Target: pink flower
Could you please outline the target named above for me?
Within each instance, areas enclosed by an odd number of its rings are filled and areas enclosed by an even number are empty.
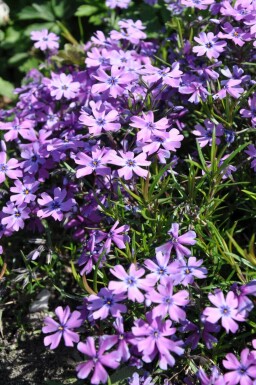
[[[12,179],[17,179],[23,176],[22,170],[16,169],[20,167],[20,164],[19,164],[17,159],[13,158],[9,159],[9,161],[7,161],[7,156],[6,152],[0,152],[0,183],[2,183],[6,178],[6,176]]]
[[[51,96],[55,98],[56,100],[60,100],[61,98],[72,99],[76,97],[78,92],[80,88],[80,86],[79,82],[73,82],[73,78],[71,74],[66,75],[65,73],[61,73],[60,75],[53,73],[52,74],[52,80],[50,80],[46,82],[50,90]]]
[[[214,294],[209,294],[208,297],[211,303],[212,303],[217,307],[208,307],[204,310],[203,314],[207,317],[207,321],[212,323],[216,323],[221,318],[221,324],[225,329],[227,333],[231,332],[235,334],[238,329],[238,325],[236,321],[242,322],[245,321],[244,312],[239,312],[238,304],[238,300],[235,295],[232,291],[228,292],[226,300],[221,290],[216,290]]]
[[[56,220],[60,221],[63,219],[64,213],[65,212],[70,211],[74,205],[74,199],[69,199],[65,201],[64,200],[67,194],[67,192],[65,189],[61,190],[62,189],[58,187],[54,189],[54,198],[53,198],[45,192],[41,194],[41,198],[38,199],[38,204],[41,206],[46,206],[38,211],[36,215],[40,218],[45,218],[51,216]]]
[[[196,242],[195,237],[196,239],[196,233],[193,231],[189,231],[180,236],[178,235],[179,231],[179,224],[177,223],[173,223],[171,228],[168,232],[171,238],[170,239],[167,243],[156,248],[156,252],[160,251],[165,255],[170,255],[172,248],[174,248],[178,258],[182,258],[183,256],[187,256],[191,254],[190,250],[186,247],[183,245],[194,245]]]
[[[125,72],[123,68],[120,69],[116,66],[111,66],[111,75],[109,75],[102,69],[98,69],[97,74],[92,76],[100,82],[93,85],[91,90],[92,94],[96,94],[108,91],[112,97],[116,98],[124,93],[124,87],[134,80],[134,76],[130,73]]]
[[[59,37],[54,33],[50,32],[46,29],[44,29],[40,31],[32,31],[31,34],[31,40],[36,41],[35,46],[35,47],[44,51],[48,49],[50,50],[54,50],[59,48],[59,42],[58,44]]]
[[[224,47],[225,47],[227,43],[226,42],[218,41],[218,37],[216,36],[211,32],[210,32],[206,34],[205,32],[200,32],[199,37],[195,37],[194,40],[200,44],[199,46],[194,46],[193,48],[193,52],[197,53],[197,56],[201,56],[205,54],[209,59],[214,58],[218,58],[220,54],[224,51]]]
[[[95,341],[92,337],[88,337],[85,342],[79,342],[77,347],[80,352],[84,354],[88,357],[87,361],[80,364],[76,367],[77,373],[77,377],[81,379],[87,379],[91,371],[93,371],[93,374],[90,380],[90,384],[98,384],[102,382],[104,383],[107,382],[108,374],[104,367],[105,366],[115,369],[120,365],[120,361],[121,359],[120,354],[116,351],[104,354],[106,350],[108,350],[115,344],[106,336],[104,336],[99,339],[99,347],[97,352],[95,346]]]
[[[147,114],[143,112],[142,113],[142,117],[136,116],[132,117],[131,120],[130,126],[135,127],[140,129],[139,133],[137,135],[137,140],[141,140],[145,141],[150,138],[151,134],[155,135],[159,135],[161,136],[162,131],[165,131],[170,125],[167,118],[163,118],[156,122],[154,120],[154,114],[151,110]]]
[[[226,359],[222,361],[223,365],[227,370],[232,370],[224,374],[224,379],[228,385],[234,385],[238,384],[243,385],[253,385],[254,381],[252,381],[256,379],[256,358],[252,352],[248,348],[244,348],[241,353],[241,361],[238,361],[237,357],[233,353],[229,353],[226,355]]]
[[[134,302],[136,301],[140,303],[144,302],[144,295],[141,293],[140,288],[146,291],[150,289],[155,284],[155,280],[151,278],[145,277],[147,278],[140,278],[145,274],[145,270],[142,268],[137,269],[135,264],[131,264],[127,274],[122,265],[116,265],[114,268],[110,269],[111,273],[121,281],[110,281],[108,286],[111,291],[115,294],[120,294],[127,293],[129,299]]]
[[[109,157],[108,152],[104,149],[97,148],[95,145],[92,149],[92,155],[91,157],[84,153],[80,152],[76,155],[75,159],[75,163],[79,165],[80,165],[76,172],[76,178],[80,178],[84,176],[92,174],[95,170],[96,175],[109,175],[110,173],[110,168],[104,165],[108,162]]]
[[[66,346],[74,346],[74,341],[76,344],[79,340],[79,335],[72,330],[79,327],[80,327],[83,322],[80,311],[75,311],[71,313],[69,306],[64,309],[60,306],[55,309],[55,313],[59,319],[59,323],[50,317],[45,317],[44,322],[45,326],[42,328],[43,333],[54,333],[44,338],[44,345],[46,346],[50,345],[50,349],[55,349],[59,344],[62,337],[63,337]]]
[[[133,174],[133,172],[139,176],[145,178],[147,177],[148,173],[148,171],[140,167],[141,166],[148,166],[152,163],[151,162],[146,160],[146,154],[142,153],[134,157],[134,153],[129,151],[129,152],[124,153],[123,151],[118,151],[121,156],[121,157],[117,155],[115,151],[112,151],[109,155],[109,159],[108,163],[114,164],[121,167],[122,168],[118,169],[118,173],[119,177],[124,177],[125,180],[128,180],[132,178]]]

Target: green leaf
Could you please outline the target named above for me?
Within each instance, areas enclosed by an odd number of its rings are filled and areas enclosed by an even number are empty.
[[[49,21],[54,21],[55,17],[52,12],[49,3],[41,5],[34,3],[30,6],[26,6],[18,15],[19,20],[28,20],[39,19]]]
[[[125,366],[127,367],[122,367],[117,370],[110,378],[111,382],[112,385],[121,385],[126,380],[130,377],[136,372],[142,375],[143,371],[134,367],[129,367]]]
[[[0,95],[3,96],[4,96],[10,99],[13,99],[17,96],[13,94],[14,86],[9,82],[1,78],[0,79]]]
[[[86,16],[90,16],[98,12],[98,7],[94,6],[87,5],[83,5],[79,7],[75,13],[75,16],[81,17]]]

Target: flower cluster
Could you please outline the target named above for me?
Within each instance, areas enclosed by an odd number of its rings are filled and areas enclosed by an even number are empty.
[[[256,148],[251,142],[245,152],[240,124],[245,125],[245,132],[256,126],[254,80],[244,64],[252,60],[255,34],[255,7],[252,1],[239,0],[231,4],[228,0],[217,3],[212,0],[182,0],[175,5],[170,1],[165,1],[166,8],[175,14],[187,14],[187,7],[196,9],[191,13],[203,11],[208,25],[201,29],[201,18],[190,24],[191,31],[185,39],[179,27],[162,48],[161,41],[147,39],[146,28],[140,20],[119,19],[118,30],[111,30],[108,36],[98,30],[84,47],[84,64],[57,66],[51,62],[51,54],[56,55],[59,45],[57,35],[45,30],[30,33],[36,47],[48,53],[46,71],[32,70],[16,93],[18,98],[15,107],[0,111],[2,136],[0,147],[0,181],[3,194],[3,207],[0,216],[0,234],[4,247],[0,246],[2,254],[17,232],[47,236],[49,254],[53,252],[49,238],[61,231],[74,241],[77,260],[72,266],[75,279],[87,292],[82,305],[72,312],[69,307],[58,306],[55,311],[58,321],[46,316],[43,329],[45,345],[55,350],[63,339],[66,346],[77,348],[86,357],[77,367],[78,379],[88,379],[93,384],[106,383],[113,370],[127,365],[139,369],[129,380],[130,385],[153,384],[160,370],[167,372],[177,364],[186,368],[187,378],[181,377],[188,384],[196,383],[218,385],[252,385],[256,380],[256,343],[248,338],[249,320],[254,311],[253,297],[256,293],[256,281],[248,282],[239,269],[234,270],[243,283],[229,287],[216,279],[210,259],[213,248],[216,256],[222,255],[234,268],[233,254],[204,213],[216,210],[226,197],[217,195],[226,185],[230,186],[243,164],[249,169],[246,158],[252,159],[251,167],[256,171]],[[230,334],[235,335],[244,330],[249,346],[241,350],[241,358],[227,350],[211,354],[209,360],[197,360],[201,348],[211,351]],[[105,1],[110,9],[129,7],[130,1]],[[217,254],[217,246],[210,243],[212,234],[226,247]],[[247,56],[239,61],[238,67],[232,58],[241,51]],[[34,265],[43,252],[37,250],[31,253]],[[189,178],[184,175],[187,163],[193,168]],[[209,200],[203,184],[210,179]],[[252,251],[246,265],[255,266]],[[157,1],[146,0],[147,5],[156,6]],[[236,141],[241,141],[241,148],[236,150]],[[152,372],[143,374],[141,368]],[[157,55],[162,49],[163,59]],[[186,365],[193,358],[194,365]],[[207,232],[200,231],[204,225]]]

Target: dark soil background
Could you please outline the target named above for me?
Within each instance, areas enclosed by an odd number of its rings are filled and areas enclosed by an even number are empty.
[[[4,316],[2,320],[3,326],[3,337],[0,336],[0,385],[49,385],[80,384],[81,382],[77,381],[75,367],[81,358],[76,350],[67,348],[61,345],[56,350],[52,351],[48,348],[44,346],[43,341],[44,334],[40,333],[45,315],[42,311],[41,313],[29,314],[25,322],[27,327],[27,331],[13,330],[12,319]]]

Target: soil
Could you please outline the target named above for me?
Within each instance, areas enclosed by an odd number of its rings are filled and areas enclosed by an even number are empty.
[[[3,315],[3,337],[0,336],[0,385],[58,385],[73,384],[80,385],[81,381],[77,381],[75,367],[81,359],[78,352],[74,349],[63,346],[59,346],[56,350],[52,351],[43,344],[43,336],[41,330],[45,314],[41,313],[29,314],[26,321],[27,331],[16,330],[8,331],[12,328],[11,323],[11,319],[6,319]]]

